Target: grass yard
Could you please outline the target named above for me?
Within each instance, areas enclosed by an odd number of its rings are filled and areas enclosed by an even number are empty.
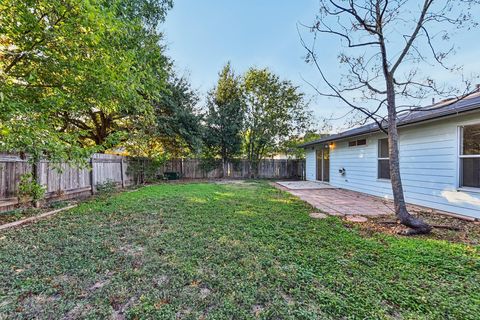
[[[27,318],[75,318],[192,319],[247,319],[251,318],[276,319],[391,319],[478,319],[480,312],[480,255],[478,247],[427,239],[405,238],[382,234],[364,237],[356,229],[345,227],[340,219],[333,217],[317,221],[309,217],[310,207],[295,198],[264,183],[252,182],[229,184],[200,183],[184,184],[162,184],[87,202],[74,209],[38,223],[0,233],[0,319]]]

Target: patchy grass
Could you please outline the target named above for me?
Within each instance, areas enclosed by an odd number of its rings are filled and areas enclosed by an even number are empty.
[[[401,318],[406,319],[476,319],[480,313],[480,255],[477,247],[429,239],[404,238],[381,234],[365,237],[357,229],[346,228],[338,218],[310,219],[311,208],[287,194],[263,183],[225,184],[167,184],[146,187],[133,192],[119,194],[107,199],[89,201],[70,211],[22,228],[0,233],[0,318],[129,318],[246,319],[250,318],[277,319]]]

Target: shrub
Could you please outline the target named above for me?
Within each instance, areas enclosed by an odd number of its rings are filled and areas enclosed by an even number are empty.
[[[18,189],[18,198],[20,203],[24,203],[30,200],[34,201],[38,201],[42,199],[45,195],[45,188],[39,184],[33,179],[33,175],[30,173],[26,173],[21,175]]]
[[[222,166],[222,160],[220,159],[209,157],[202,157],[199,166],[201,170],[202,170],[206,173],[208,173],[218,168],[221,168]]]
[[[127,174],[133,176],[135,184],[139,184],[156,182],[162,178],[162,175],[160,171],[161,166],[165,163],[166,159],[158,159],[136,158],[130,158],[128,161],[128,165]]]
[[[117,188],[117,184],[112,180],[107,180],[106,182],[100,183],[96,185],[96,189],[98,194],[101,195],[109,195],[115,192]]]

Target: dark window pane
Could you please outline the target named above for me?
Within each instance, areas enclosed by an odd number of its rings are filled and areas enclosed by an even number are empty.
[[[465,126],[463,129],[463,155],[479,155],[480,153],[480,124],[476,125]]]
[[[462,158],[461,161],[462,161],[461,165],[462,169],[462,186],[469,187],[480,187],[480,158]]]
[[[357,141],[356,140],[354,141],[349,141],[348,146],[351,147],[356,146],[357,145]]]
[[[388,145],[388,139],[386,138],[384,139],[379,139],[378,142],[378,157],[381,158],[389,158]]]
[[[390,179],[389,160],[378,160],[378,178],[381,179]]]
[[[366,139],[359,139],[361,140],[357,140],[357,146],[364,145],[366,145]]]

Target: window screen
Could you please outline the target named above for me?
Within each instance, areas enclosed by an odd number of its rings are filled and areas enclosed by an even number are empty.
[[[476,125],[472,125],[461,128],[461,143],[460,168],[460,186],[480,188],[480,124]]]
[[[388,146],[388,139],[386,138],[384,139],[379,139],[378,142],[378,172],[377,177],[380,179],[390,179],[389,159]]]
[[[367,143],[366,139],[358,139],[360,140],[356,140],[350,141],[348,142],[348,146],[351,147],[366,145]]]
[[[359,139],[361,140],[357,140],[357,146],[366,145],[366,139]]]

